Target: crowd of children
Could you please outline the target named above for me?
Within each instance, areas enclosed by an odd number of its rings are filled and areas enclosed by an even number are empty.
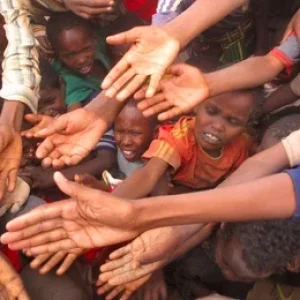
[[[44,20],[42,35],[37,19],[33,17],[33,32],[38,41],[40,85],[37,115],[27,110],[21,127],[22,149],[15,191],[10,191],[10,179],[0,178],[7,186],[0,204],[1,253],[0,258],[0,298],[25,300],[78,299],[192,300],[197,299],[293,300],[300,299],[300,223],[299,140],[300,118],[298,61],[300,57],[299,24],[300,1],[293,0],[289,6],[285,1],[255,0],[245,1],[218,20],[214,17],[210,28],[201,28],[201,34],[193,34],[193,39],[181,41],[178,47],[171,40],[167,46],[176,53],[167,62],[175,60],[186,63],[167,68],[161,65],[162,74],[156,72],[162,58],[150,53],[152,38],[147,35],[148,23],[168,31],[168,23],[186,19],[201,1],[146,0],[124,1],[118,3],[114,14],[109,4],[105,9],[110,13],[102,18],[91,18],[85,10],[76,10],[64,5]],[[4,18],[0,20],[0,54],[4,73],[9,60],[11,32],[5,25],[10,14],[0,6]],[[83,147],[85,155],[74,151],[72,161],[64,151],[65,136],[77,135],[76,146]],[[127,204],[140,203],[138,214],[125,219]],[[127,37],[110,43],[109,35],[136,28]],[[107,116],[108,121],[93,122],[88,115]],[[96,136],[83,137],[87,130],[81,123],[98,132]],[[135,67],[131,60],[145,58],[145,62]],[[178,21],[179,30],[185,31],[184,22]],[[164,48],[164,39],[157,30],[157,36]],[[145,54],[142,49],[143,42],[150,50]],[[109,194],[110,205],[101,198]],[[2,83],[9,86],[6,73]],[[283,199],[271,200],[276,193]],[[57,125],[59,120],[64,120],[64,126]],[[58,168],[62,175],[54,175]],[[145,83],[148,88],[138,89]]]

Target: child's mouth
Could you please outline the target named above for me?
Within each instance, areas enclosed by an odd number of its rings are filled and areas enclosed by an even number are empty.
[[[79,72],[82,74],[87,74],[91,71],[91,67],[93,66],[90,65],[89,65],[79,68]]]
[[[220,144],[221,140],[220,138],[210,133],[203,133],[202,135],[205,142],[207,142],[207,143],[215,145]]]
[[[130,150],[122,150],[123,156],[127,159],[133,159],[135,156],[135,152]]]

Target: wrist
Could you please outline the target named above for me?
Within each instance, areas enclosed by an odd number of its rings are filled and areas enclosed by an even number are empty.
[[[174,26],[173,22],[169,22],[159,27],[164,30],[166,34],[174,40],[174,42],[177,42],[179,46],[179,51],[185,47],[186,45],[186,44],[182,38],[181,29],[180,31],[178,27],[179,26]],[[176,23],[174,24],[176,25]]]
[[[22,124],[24,112],[24,108],[25,110],[24,104],[18,101],[13,101],[9,100],[9,101],[5,100],[3,106],[1,113],[0,119],[0,123],[8,125],[18,132],[20,131]]]

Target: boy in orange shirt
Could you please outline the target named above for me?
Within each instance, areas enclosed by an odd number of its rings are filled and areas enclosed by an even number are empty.
[[[153,140],[149,148],[142,156],[148,163],[129,177],[116,188],[113,193],[117,195],[133,198],[139,198],[150,194],[157,182],[163,178],[168,178],[167,173],[171,174],[173,183],[193,189],[210,188],[215,186],[223,180],[230,174],[248,157],[251,146],[251,140],[245,131],[254,113],[256,106],[256,92],[248,90],[230,92],[207,100],[196,108],[196,117],[183,117],[174,125],[166,125],[160,127],[157,139]]]

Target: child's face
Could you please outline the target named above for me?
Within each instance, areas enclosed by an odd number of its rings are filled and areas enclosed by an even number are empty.
[[[243,251],[242,246],[239,240],[233,235],[229,240],[225,237],[221,228],[217,234],[216,258],[216,262],[220,268],[222,272],[224,277],[229,280],[234,281],[251,282],[268,277],[273,273],[271,272],[267,272],[261,273],[255,272],[248,267],[243,257]]]
[[[92,32],[88,32],[84,28],[78,27],[74,27],[74,28],[67,30],[62,31],[58,39],[57,51],[60,58],[67,67],[77,73],[84,75],[89,75],[92,69],[95,60],[96,42]]]
[[[253,96],[249,93],[241,93],[235,94],[231,93],[227,93],[222,95],[208,99],[196,108],[196,118],[195,135],[198,146],[213,156],[219,152],[222,147],[232,141],[233,139],[244,131],[253,110],[254,102]]]
[[[140,159],[142,155],[148,148],[155,134],[154,130],[155,130],[154,126],[149,119],[146,119],[136,107],[126,106],[125,107],[116,118],[114,127],[115,137],[116,142],[124,157],[129,161],[135,161]]]

